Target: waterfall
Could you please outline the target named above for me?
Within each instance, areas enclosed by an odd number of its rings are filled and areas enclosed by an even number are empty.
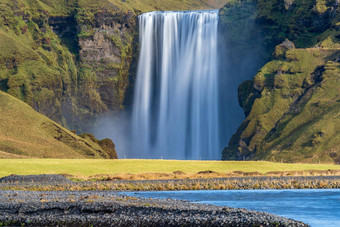
[[[208,160],[221,158],[221,145],[219,139],[218,71],[217,44],[218,10],[213,10],[207,11],[169,12],[149,12],[139,16],[140,50],[132,114],[132,153],[134,158],[150,158]]]

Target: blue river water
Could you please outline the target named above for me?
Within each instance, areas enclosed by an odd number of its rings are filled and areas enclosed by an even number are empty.
[[[168,198],[184,200],[196,203],[211,204],[219,206],[224,206],[241,208],[245,208],[258,211],[263,211],[301,221],[310,225],[313,227],[340,227],[340,189],[309,189],[303,190],[227,190],[205,191],[172,191],[150,192],[139,192],[123,193],[132,196],[157,198],[161,199]]]

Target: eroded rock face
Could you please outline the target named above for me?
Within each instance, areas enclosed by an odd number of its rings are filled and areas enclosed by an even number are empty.
[[[222,159],[251,160],[265,159],[275,161],[297,162],[295,161],[315,162],[322,161],[329,162],[336,159],[340,144],[339,130],[333,130],[334,125],[339,125],[337,114],[339,110],[338,100],[339,86],[335,85],[339,80],[338,75],[340,75],[338,65],[340,41],[340,35],[337,23],[339,10],[337,1],[328,1],[326,5],[323,1],[300,3],[296,1],[284,1],[272,0],[268,1],[258,0],[256,6],[256,14],[249,18],[255,18],[256,25],[262,28],[265,39],[265,49],[273,51],[272,60],[259,70],[252,80],[243,82],[239,88],[239,102],[244,111],[246,118],[229,141],[228,147],[224,149]],[[332,159],[328,154],[333,154]]]
[[[0,36],[0,89],[27,103],[39,112],[68,128],[83,132],[89,131],[94,125],[97,117],[106,112],[117,112],[124,108],[123,104],[130,79],[129,75],[135,70],[130,67],[134,53],[133,48],[139,48],[134,44],[136,33],[136,15],[132,13],[123,13],[116,7],[99,9],[76,4],[71,1],[60,6],[65,7],[65,11],[54,13],[48,11],[37,2],[33,3],[31,8],[21,3],[0,3],[0,6],[5,10],[1,13],[0,22],[0,27],[5,29]]]
[[[100,100],[104,105],[104,110],[113,111],[119,111],[122,107],[125,97],[126,90],[129,84],[129,72],[132,59],[133,44],[132,43],[136,34],[136,18],[132,13],[122,14],[99,13],[95,15],[95,26],[90,29],[91,35],[79,38],[80,49],[79,56],[82,63],[91,67],[96,75],[96,91],[100,96]]]
[[[115,145],[112,140],[107,138],[102,140],[99,140],[94,137],[94,135],[87,133],[83,134],[80,134],[79,137],[83,138],[89,141],[91,141],[100,147],[100,148],[101,149],[96,151],[101,152],[101,155],[106,158],[113,159],[117,159],[118,157],[116,152]]]
[[[104,35],[105,34],[112,34],[110,30],[112,30],[112,28],[104,25],[100,29],[96,29],[95,33],[92,38],[87,39],[83,39],[79,41],[81,49],[80,50],[80,58],[84,61],[88,62],[89,63],[98,63],[102,60],[107,61],[111,61],[114,63],[119,63],[120,61],[120,53],[118,49],[114,49],[116,48],[111,41],[107,39]]]
[[[48,20],[53,31],[63,40],[68,40],[62,44],[68,47],[70,51],[74,53],[73,61],[77,66],[76,72],[73,73],[74,80],[66,80],[62,78],[52,85],[55,89],[59,87],[62,92],[57,98],[58,106],[51,100],[46,100],[46,102],[35,102],[33,105],[38,111],[67,126],[72,129],[76,129],[81,132],[89,131],[95,124],[97,117],[106,112],[119,112],[124,108],[123,103],[124,103],[126,91],[129,86],[130,75],[133,67],[130,67],[133,57],[133,48],[137,47],[133,43],[136,39],[136,16],[131,13],[111,12],[103,11],[95,14],[91,23],[84,23],[76,20],[75,16],[65,17],[50,17]]]
[[[337,83],[340,74],[337,61],[336,60],[340,53],[337,49],[330,49],[314,48],[312,49],[292,49],[287,51],[284,58],[271,61],[264,66],[253,79],[252,83],[262,83],[263,85],[260,95],[254,91],[243,93],[247,98],[243,97],[243,106],[247,117],[230,141],[228,147],[223,151],[224,159],[235,159],[240,160],[247,159],[279,161],[283,160],[288,162],[305,161],[333,161],[338,162],[336,155],[328,156],[339,153],[339,133],[340,121],[337,116],[339,112],[339,87]],[[249,86],[245,83],[240,86]]]

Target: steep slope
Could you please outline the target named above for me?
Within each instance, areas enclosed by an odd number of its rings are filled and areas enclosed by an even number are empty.
[[[239,88],[239,102],[245,113],[246,119],[239,128],[229,142],[228,147],[224,149],[222,159],[234,159],[238,160],[249,159],[294,162],[298,161],[309,162],[331,162],[333,157],[335,161],[340,153],[340,53],[340,26],[338,1],[263,1],[258,0],[255,5],[256,11],[252,18],[262,30],[267,44],[267,51],[271,51],[275,43],[283,42],[275,47],[272,60],[259,70],[253,80],[242,83]],[[294,43],[287,40],[282,42],[284,38],[290,38]],[[295,50],[295,46],[301,47]]]
[[[291,40],[299,48],[307,48],[316,45],[327,38],[331,39],[335,39],[335,29],[340,19],[339,12],[339,0],[315,0],[311,1],[299,0],[232,0],[220,9],[220,25],[224,40],[230,43],[231,50],[237,49],[233,54],[240,52],[248,52],[255,48],[258,54],[257,58],[268,58],[274,50],[275,46],[287,39]]]
[[[223,153],[225,159],[263,159],[275,161],[331,161],[330,154],[334,152],[339,152],[340,145],[340,65],[338,61],[340,57],[340,49],[333,49],[313,48],[309,49],[294,49],[286,52],[284,59],[271,61],[262,68],[252,81],[245,82],[240,87],[240,102],[248,116],[230,142],[229,146]]]
[[[99,141],[90,136],[84,136],[80,137],[64,128],[46,117],[40,114],[23,102],[1,91],[0,92],[0,158],[75,158],[117,158],[117,156],[112,141],[105,140]]]
[[[133,83],[138,52],[137,15],[143,12],[155,10],[181,10],[208,9],[220,7],[229,0],[205,0],[201,1],[191,0],[182,1],[125,0],[101,0],[97,1],[83,0],[35,0],[1,0],[0,5],[0,89],[26,102],[39,112],[47,116],[66,127],[82,132],[89,131],[95,123],[97,117],[104,113],[111,112],[116,113],[122,111],[131,95],[129,89]]]

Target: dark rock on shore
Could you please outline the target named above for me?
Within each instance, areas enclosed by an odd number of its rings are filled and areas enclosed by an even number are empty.
[[[73,183],[72,181],[68,179],[61,175],[50,175],[45,174],[41,175],[12,175],[1,178],[0,179],[0,183],[2,184],[7,183],[17,183],[21,184],[32,183],[49,183],[47,184],[56,183],[65,183],[69,184]]]
[[[79,137],[90,140],[91,141],[99,145],[105,154],[102,155],[107,156],[111,159],[117,159],[118,157],[116,151],[115,145],[112,140],[107,138],[102,140],[99,140],[95,138],[95,136],[89,133],[84,133],[86,134],[80,134]]]
[[[257,212],[244,209],[240,209],[199,204],[194,204],[183,201],[168,199],[164,200],[152,199],[146,199],[123,196],[111,191],[95,191],[53,192],[1,191],[0,196],[0,224],[16,226],[20,225],[31,226],[309,226],[300,222],[263,212]]]

